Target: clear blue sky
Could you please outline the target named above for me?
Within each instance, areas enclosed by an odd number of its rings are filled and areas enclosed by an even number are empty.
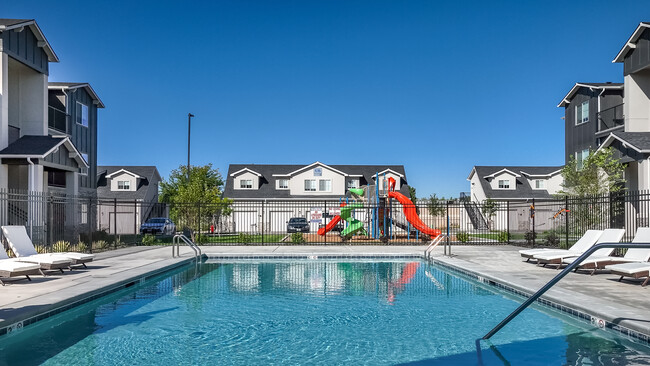
[[[639,22],[650,20],[650,9],[646,1],[375,1],[159,1],[2,1],[0,18],[35,18],[62,62],[51,65],[50,81],[90,82],[107,106],[99,113],[98,158],[99,165],[156,165],[163,176],[187,160],[187,112],[193,112],[191,164],[213,164],[224,176],[229,163],[308,164],[318,160],[327,164],[405,164],[408,182],[417,189],[418,196],[455,196],[470,189],[466,178],[474,165],[563,165],[564,157],[563,110],[555,107],[576,81],[591,82],[622,81],[622,65],[610,63]]]

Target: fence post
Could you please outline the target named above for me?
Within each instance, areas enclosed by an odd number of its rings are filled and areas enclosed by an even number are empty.
[[[88,198],[87,215],[88,236],[88,240],[87,247],[88,248],[90,253],[92,253],[92,230],[91,225],[92,213],[91,215],[92,209],[92,198],[90,197]]]
[[[569,195],[565,196],[565,247],[568,248],[569,246],[568,242],[569,240],[569,213],[570,215],[569,204],[568,196]]]
[[[117,249],[117,198],[114,198],[114,249]]]
[[[261,237],[261,244],[264,245],[264,236],[265,218],[265,212],[264,201],[262,201],[261,204],[261,215],[262,219],[261,226],[262,224]]]
[[[327,201],[325,200],[322,202],[324,203],[323,208],[322,217],[321,215],[325,228],[327,225],[327,221],[326,217],[327,209]],[[325,232],[324,235],[324,241],[326,245],[327,243],[327,232]]]
[[[533,197],[532,204],[531,212],[532,218],[532,229],[533,247],[537,246],[536,245],[536,237],[535,218],[535,200]]]
[[[198,236],[195,236],[200,245],[201,239],[201,203],[199,200],[198,205]]]
[[[451,256],[450,236],[450,224],[449,205],[449,200],[447,200],[446,205],[447,226],[447,239],[446,237],[447,244],[444,249],[444,255],[447,255],[447,247],[449,247],[449,256]]]
[[[510,221],[510,201],[506,201],[506,205],[507,211],[506,217],[507,223],[506,221],[507,244],[510,244],[510,225],[509,227]]]

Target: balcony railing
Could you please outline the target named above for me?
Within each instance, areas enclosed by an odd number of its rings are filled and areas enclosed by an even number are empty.
[[[59,131],[67,134],[67,119],[68,115],[63,111],[55,108],[51,106],[48,106],[48,127]]]
[[[598,113],[598,119],[599,123],[598,128],[598,132],[607,130],[624,125],[624,119],[623,108],[624,104],[620,104],[603,110]]]

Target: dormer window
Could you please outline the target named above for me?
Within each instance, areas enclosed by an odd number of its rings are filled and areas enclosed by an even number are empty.
[[[349,179],[347,183],[347,189],[355,188],[359,188],[359,179]]]
[[[130,181],[119,181],[118,180],[117,185],[118,190],[130,190]]]
[[[498,188],[501,189],[510,189],[510,180],[498,180]]]
[[[278,182],[277,189],[289,189],[289,180],[287,179],[278,179]]]
[[[576,106],[576,125],[577,125],[588,122],[589,120],[589,101],[586,101]]]
[[[545,181],[542,179],[535,179],[534,182],[534,188],[537,189],[545,189]]]
[[[252,189],[253,187],[253,185],[252,180],[240,180],[240,188],[245,189]]]

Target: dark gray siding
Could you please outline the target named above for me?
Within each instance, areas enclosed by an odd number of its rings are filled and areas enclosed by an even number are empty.
[[[70,89],[68,93],[67,111],[69,115],[68,124],[68,133],[73,143],[80,153],[88,154],[88,162],[89,166],[88,175],[80,175],[79,187],[84,188],[96,188],[96,178],[97,170],[96,166],[97,156],[97,106],[93,104],[93,101],[84,88]],[[82,125],[77,123],[77,109],[76,107],[78,102],[88,106],[88,128]]]
[[[30,27],[26,27],[20,32],[16,32],[15,30],[5,31],[0,34],[1,39],[2,37],[4,50],[8,55],[26,65],[44,74],[48,74],[49,70],[48,57],[44,50],[40,47],[38,47],[38,42]]]
[[[624,102],[623,91],[622,89],[618,90],[614,89],[615,90],[607,90],[601,95],[600,100],[600,105],[601,111],[621,105]]]
[[[636,43],[636,48],[631,50],[625,58],[624,61],[624,76],[638,71],[650,66],[650,29],[646,29]]]
[[[71,167],[78,168],[79,166],[75,160],[69,157],[69,151],[63,145],[59,147],[58,151],[52,153],[46,156],[44,160],[51,163]]]
[[[567,163],[570,156],[575,156],[575,152],[581,151],[589,148],[593,150],[597,148],[595,135],[597,128],[598,95],[601,90],[597,89],[592,90],[583,87],[579,89],[567,107],[565,107],[565,158]],[[580,106],[583,102],[589,100],[589,121],[576,126],[576,106]]]

